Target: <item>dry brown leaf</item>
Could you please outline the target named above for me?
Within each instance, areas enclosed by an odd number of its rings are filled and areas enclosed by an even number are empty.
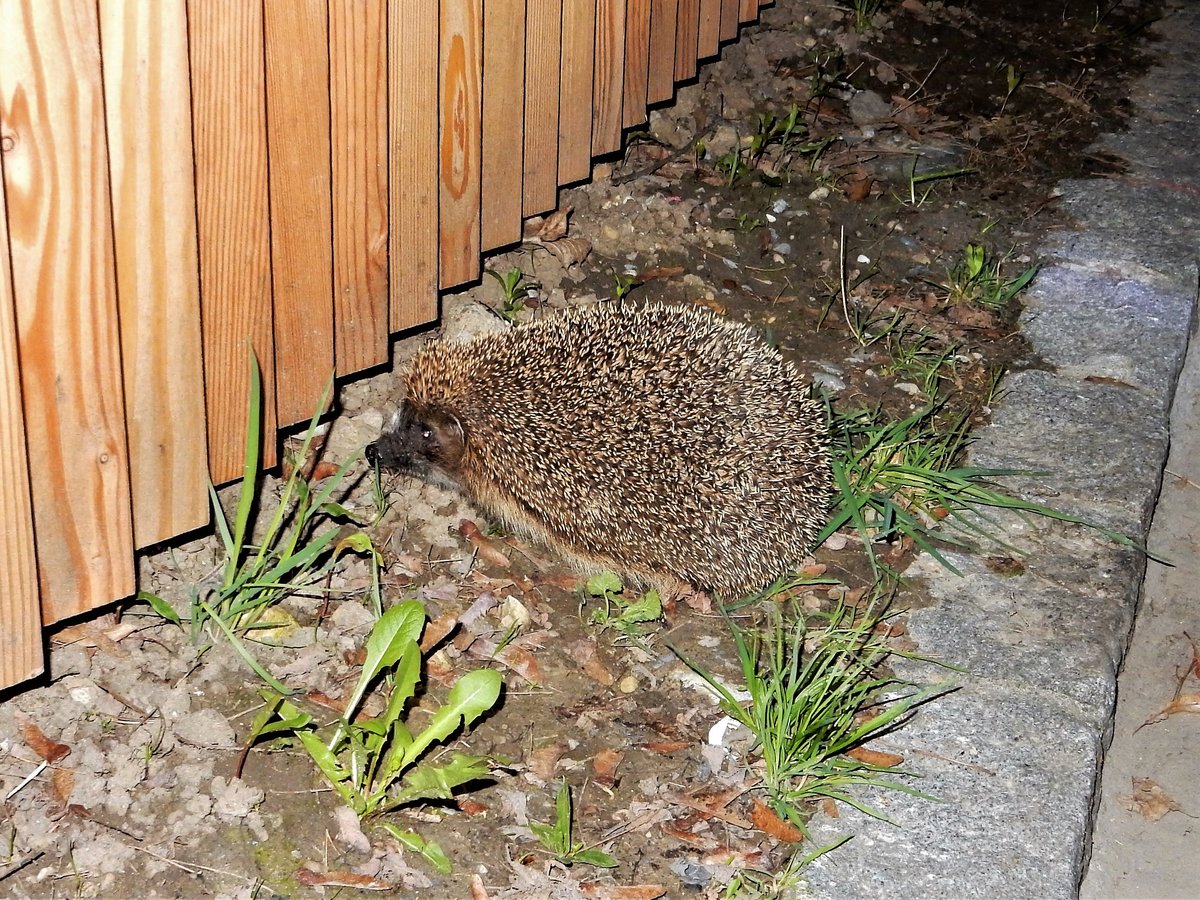
[[[700,848],[706,851],[715,850],[719,845],[706,833],[697,833],[694,829],[702,819],[696,815],[691,815],[661,823],[661,829],[666,835],[684,843]]]
[[[1140,815],[1150,821],[1158,821],[1170,812],[1175,811],[1182,812],[1182,809],[1175,800],[1165,793],[1157,783],[1148,778],[1132,778],[1133,795],[1118,798],[1123,807],[1129,811]]]
[[[483,803],[466,797],[456,797],[455,802],[459,810],[469,816],[477,816],[489,811],[490,807]]]
[[[569,268],[580,264],[586,260],[590,253],[592,246],[590,242],[582,238],[563,238],[556,241],[546,243],[542,245],[554,255],[565,267]]]
[[[397,886],[391,883],[348,871],[333,871],[323,873],[304,867],[297,871],[296,880],[301,884],[307,886],[349,887],[361,890],[382,891],[395,891]]]
[[[572,206],[568,205],[555,211],[543,220],[534,236],[547,243],[558,241],[567,235],[569,226],[569,217],[573,210]]]
[[[588,882],[580,885],[580,890],[585,896],[596,898],[596,900],[655,900],[666,895],[666,889],[657,885],[648,885],[614,886],[601,884],[597,882]]]
[[[494,655],[495,659],[509,667],[527,681],[535,685],[544,684],[544,678],[540,665],[530,651],[510,643]]]
[[[48,763],[54,763],[68,755],[71,751],[71,747],[48,738],[36,724],[24,720],[18,726],[25,743],[42,759]]]
[[[668,801],[694,810],[708,817],[716,818],[742,828],[750,829],[755,827],[753,823],[726,809],[729,803],[745,792],[741,786],[733,786],[722,791],[707,794],[691,795],[680,793],[669,793],[665,797]]]
[[[589,639],[584,639],[574,643],[568,648],[570,655],[586,675],[603,686],[610,687],[615,683],[616,678],[606,665],[595,642]]]
[[[1189,676],[1200,679],[1200,648],[1187,632],[1183,632],[1184,637],[1188,640],[1191,648],[1192,657],[1190,665],[1184,678]]]
[[[420,644],[420,649],[423,656],[427,654],[453,631],[458,623],[458,618],[450,613],[445,613],[430,621],[426,626]]]
[[[63,768],[54,768],[51,774],[51,793],[55,801],[64,807],[68,807],[75,783],[75,775],[72,770]]]
[[[636,283],[641,284],[655,280],[677,277],[684,274],[684,268],[679,266],[672,266],[670,267],[656,267],[642,271],[636,276]]]
[[[599,752],[593,759],[592,764],[595,774],[594,781],[603,788],[610,790],[615,786],[617,778],[616,773],[618,767],[624,757],[624,752],[612,749],[606,749]]]
[[[477,874],[472,874],[470,881],[471,900],[490,900],[488,893],[481,877]]]
[[[795,825],[781,818],[760,800],[754,797],[751,818],[755,827],[764,832],[782,841],[790,843],[801,843],[804,839],[804,833]]]
[[[1185,692],[1179,694],[1171,701],[1144,722],[1139,728],[1163,721],[1173,715],[1181,713],[1200,714],[1200,693]]]
[[[552,744],[530,752],[528,756],[528,765],[533,774],[544,782],[549,781],[554,777],[559,761],[567,750],[567,744],[559,742]]]
[[[461,535],[474,545],[480,558],[494,565],[504,568],[510,567],[511,563],[508,557],[499,549],[494,541],[482,534],[477,525],[472,520],[464,519],[459,521],[459,531]]]
[[[129,654],[118,642],[133,633],[137,627],[134,623],[120,623],[104,628],[92,623],[80,623],[62,628],[51,637],[56,644],[66,645],[80,643],[87,647],[93,647],[115,656],[123,658]]]
[[[900,764],[904,761],[904,757],[896,754],[875,750],[865,747],[856,747],[846,752],[845,755],[862,763],[883,768],[890,768]]]
[[[846,198],[852,202],[861,202],[867,199],[870,195],[873,184],[873,179],[868,175],[864,174],[852,175],[847,181],[846,188]]]
[[[829,818],[840,818],[840,814],[836,802],[831,798],[826,797],[820,804],[822,812]]]

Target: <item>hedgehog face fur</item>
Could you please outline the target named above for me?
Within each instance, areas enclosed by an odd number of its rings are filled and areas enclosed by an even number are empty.
[[[822,404],[811,399],[799,373],[751,328],[700,309],[654,304],[636,310],[608,305],[582,308],[462,343],[434,342],[419,350],[403,376],[408,396],[397,424],[367,451],[380,464],[437,480],[451,479],[500,520],[557,550],[583,571],[614,570],[630,579],[668,591],[690,588],[730,595],[748,593],[800,565],[826,520],[832,486],[827,451],[828,427]]]

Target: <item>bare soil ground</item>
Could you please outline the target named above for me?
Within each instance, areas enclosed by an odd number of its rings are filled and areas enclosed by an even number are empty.
[[[425,698],[442,697],[458,674],[483,665],[499,666],[507,683],[500,707],[460,737],[461,747],[505,761],[504,768],[453,803],[406,808],[394,820],[440,843],[454,862],[453,875],[442,875],[386,837],[338,825],[338,800],[294,741],[265,741],[242,753],[261,701],[261,683],[221,639],[203,653],[186,632],[137,605],[54,634],[49,678],[11,693],[0,704],[0,891],[7,896],[308,896],[328,873],[352,873],[414,896],[471,897],[470,878],[490,897],[721,897],[738,868],[778,871],[795,850],[755,814],[746,759],[704,742],[720,711],[660,636],[731,681],[738,681],[727,628],[711,608],[679,606],[634,642],[589,622],[595,607],[544,549],[489,531],[483,516],[453,492],[400,477],[387,481],[386,509],[376,504],[366,466],[358,467],[346,500],[383,556],[383,605],[417,596],[434,618],[487,610],[427,662]],[[980,245],[1008,279],[1038,263],[1028,255],[1046,229],[1071,226],[1054,207],[1058,179],[1115,171],[1121,160],[1088,156],[1093,137],[1121,126],[1125,82],[1140,70],[1154,4],[1024,1],[1001,4],[888,3],[859,30],[847,5],[779,0],[667,107],[585,186],[563,192],[574,243],[529,243],[487,263],[501,274],[517,267],[539,286],[515,315],[520,320],[576,304],[612,300],[620,279],[633,287],[629,298],[699,303],[759,326],[846,410],[879,405],[899,417],[940,397],[951,411],[982,421],[1001,369],[1036,365],[1013,332],[1017,301],[994,307],[950,296],[969,244]],[[373,617],[366,601],[372,574],[365,558],[344,557],[322,592],[291,596],[285,606],[300,625],[282,647],[254,647],[273,675],[298,692],[314,715],[330,719],[356,680]],[[324,441],[324,458],[340,462],[375,438],[398,404],[395,375],[389,372],[341,386],[338,415]],[[192,585],[210,583],[222,560],[219,542],[210,534],[142,559],[141,584],[186,612]],[[612,870],[554,864],[533,838],[529,823],[551,821],[556,788],[564,778],[573,786],[578,839],[605,847],[620,863]],[[836,539],[817,553],[811,567],[844,583],[796,594],[807,609],[862,595],[870,581],[860,546]],[[460,335],[502,326],[500,287],[488,278],[476,289],[444,300],[443,330]],[[882,548],[890,564],[902,569],[912,546]],[[395,345],[397,368],[428,334]],[[267,478],[260,507],[273,510],[279,480]],[[795,126],[782,137],[762,117],[785,121],[795,107]],[[494,652],[515,621],[522,627],[499,654]],[[900,604],[929,602],[908,587]]]

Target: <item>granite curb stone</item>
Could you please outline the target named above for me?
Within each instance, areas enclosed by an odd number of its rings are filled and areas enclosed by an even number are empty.
[[[1111,732],[1117,672],[1129,639],[1145,569],[1144,558],[1074,525],[1023,522],[1009,513],[998,515],[1009,541],[1030,551],[1024,574],[1002,579],[979,560],[953,555],[959,577],[923,557],[909,571],[937,601],[932,607],[911,612],[908,627],[922,654],[962,666],[957,690],[924,707],[904,728],[875,743],[902,756],[935,802],[896,792],[875,792],[868,799],[892,824],[846,808],[838,820],[820,817],[812,823],[814,847],[850,833],[855,839],[809,866],[807,895],[820,898],[1074,898],[1086,864],[1099,766]],[[1027,370],[1006,380],[1006,392],[972,450],[973,465],[1048,470],[1051,474],[1007,479],[1013,490],[1145,540],[1169,448],[1169,412],[1195,317],[1197,239],[1200,231],[1200,163],[1178,152],[1200,144],[1200,86],[1191,63],[1200,53],[1200,5],[1175,5],[1160,28],[1160,40],[1150,48],[1159,62],[1133,89],[1136,112],[1127,135],[1103,138],[1094,149],[1125,152],[1130,172],[1110,179],[1066,182],[1061,186],[1064,205],[1080,229],[1054,234],[1042,252],[1056,261],[1040,274],[1021,325],[1048,371]],[[946,680],[946,669],[903,661],[898,673],[921,683]]]

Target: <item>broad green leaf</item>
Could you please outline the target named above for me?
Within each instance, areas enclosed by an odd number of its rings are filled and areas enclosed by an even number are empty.
[[[450,757],[449,763],[441,766],[420,765],[408,772],[402,780],[400,789],[393,796],[388,806],[398,806],[418,800],[447,800],[452,798],[454,789],[468,782],[487,777],[492,771],[488,757],[471,756],[456,753]]]
[[[157,595],[144,591],[138,591],[137,595],[137,599],[150,605],[154,612],[169,621],[176,625],[182,625],[182,621],[176,610],[165,600]]]
[[[583,863],[602,868],[612,868],[618,865],[618,860],[611,855],[598,849],[586,849],[573,852],[569,857],[570,862],[575,863]]]
[[[586,590],[593,596],[603,596],[607,593],[620,593],[623,589],[622,579],[612,571],[605,571],[593,576],[586,581]]]
[[[375,624],[366,644],[366,657],[359,681],[344,713],[344,719],[350,722],[368,687],[381,672],[395,663],[404,653],[407,646],[418,640],[424,625],[424,606],[416,600],[397,604],[385,612]]]
[[[404,848],[420,854],[423,858],[437,869],[445,874],[450,874],[452,870],[451,863],[439,845],[435,842],[427,840],[412,830],[403,830],[392,823],[385,822],[380,825],[399,842]]]
[[[465,675],[457,681],[449,693],[446,703],[435,714],[424,730],[414,738],[413,744],[405,755],[405,760],[401,768],[416,760],[433,742],[445,740],[461,726],[469,725],[482,714],[493,707],[498,699],[503,679],[497,671],[489,669],[478,669]]]
[[[336,757],[311,730],[303,730],[296,733],[306,750],[322,772],[326,779],[347,804],[359,812],[363,798],[353,788],[349,782],[350,774],[338,761]]]

